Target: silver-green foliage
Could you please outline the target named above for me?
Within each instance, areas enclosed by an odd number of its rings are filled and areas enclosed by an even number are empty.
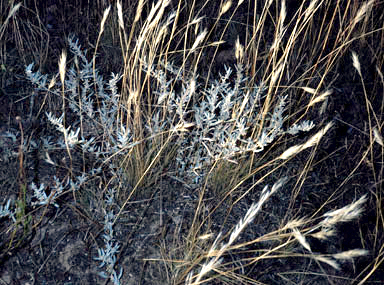
[[[266,88],[264,84],[250,88],[244,75],[244,66],[240,64],[236,65],[236,74],[232,75],[232,68],[226,67],[224,74],[211,81],[207,89],[199,84],[196,74],[186,79],[182,78],[180,70],[171,64],[160,62],[154,65],[145,64],[145,71],[152,79],[151,91],[156,97],[152,115],[143,127],[150,139],[167,132],[172,134],[171,139],[172,144],[177,146],[176,165],[179,178],[185,181],[200,183],[217,160],[224,160],[235,164],[237,158],[247,152],[261,152],[279,136],[286,133],[295,134],[300,131],[309,131],[314,125],[308,121],[286,128],[282,127],[285,120],[284,111],[288,100],[285,95],[275,99],[273,111],[263,118],[261,112]],[[69,37],[68,41],[75,63],[67,70],[63,87],[60,82],[48,80],[48,76],[37,71],[33,73],[33,63],[26,67],[27,78],[36,85],[36,89],[60,98],[66,98],[66,105],[70,108],[66,112],[80,119],[64,121],[62,110],[45,114],[48,120],[64,137],[56,140],[51,138],[43,138],[47,163],[55,164],[49,156],[49,151],[54,149],[73,150],[77,144],[84,152],[93,154],[99,160],[99,166],[78,177],[76,182],[69,180],[65,183],[55,178],[58,195],[67,189],[76,190],[88,179],[101,171],[100,166],[108,160],[108,164],[113,164],[113,158],[122,158],[138,143],[135,139],[135,133],[128,126],[124,126],[119,118],[126,117],[128,112],[120,101],[117,85],[122,76],[113,73],[107,83],[94,67],[74,37]],[[104,248],[98,248],[98,255],[95,259],[101,262],[100,267],[107,267],[100,274],[118,284],[122,273],[117,274],[114,268],[119,245],[115,239],[112,225],[115,217],[112,207],[114,191],[110,190],[106,196],[104,227]],[[40,205],[51,203],[58,206],[54,201],[57,196],[48,196],[44,193],[45,185],[37,186],[33,184],[31,188]],[[249,134],[253,127],[261,124],[263,127],[257,139]],[[1,209],[3,216],[9,215],[9,203]]]
[[[146,69],[157,80],[159,87],[155,92],[158,96],[158,105],[165,104],[165,108],[161,106],[153,118],[153,125],[158,129],[160,125],[158,119],[163,117],[167,118],[165,125],[172,130],[177,130],[178,126],[189,126],[189,132],[180,134],[175,140],[178,146],[177,161],[179,175],[183,178],[190,179],[197,183],[202,180],[215,162],[219,160],[225,160],[232,163],[236,163],[236,158],[245,153],[249,152],[260,153],[279,136],[285,134],[296,134],[301,131],[308,131],[315,126],[311,121],[305,121],[285,129],[283,125],[285,119],[284,113],[287,102],[287,96],[278,97],[273,111],[263,120],[261,111],[266,89],[264,84],[250,88],[246,86],[247,78],[243,77],[244,69],[243,64],[237,64],[235,77],[230,67],[225,67],[225,73],[216,80],[212,80],[207,90],[196,83],[196,76],[185,80],[180,76],[180,72],[172,66],[163,63],[158,66],[152,66]],[[263,126],[259,136],[255,139],[249,133],[252,128],[259,125]],[[174,89],[178,82],[182,85],[181,92],[176,93]],[[170,74],[170,79],[167,79],[166,73]],[[230,83],[233,76],[235,83]]]

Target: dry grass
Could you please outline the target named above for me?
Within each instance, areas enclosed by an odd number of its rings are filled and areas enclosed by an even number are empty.
[[[316,122],[317,130],[303,138],[286,135],[278,137],[260,152],[242,153],[233,160],[217,159],[207,169],[203,181],[190,191],[197,199],[184,222],[188,224],[186,232],[175,231],[172,243],[165,239],[158,244],[162,259],[147,259],[163,269],[163,277],[167,284],[261,284],[257,279],[261,274],[253,274],[250,268],[268,266],[270,260],[283,259],[309,260],[315,263],[330,283],[334,282],[327,267],[340,270],[345,261],[351,262],[359,257],[369,255],[371,261],[363,270],[348,277],[351,284],[365,284],[383,262],[384,219],[382,200],[382,174],[384,159],[382,131],[384,112],[384,100],[373,99],[375,91],[381,97],[384,84],[382,72],[383,62],[384,24],[383,17],[376,14],[376,9],[384,7],[377,1],[305,1],[294,9],[290,8],[291,1],[266,1],[261,6],[247,1],[222,1],[218,10],[209,8],[210,1],[158,1],[151,6],[145,1],[140,0],[137,4],[116,2],[116,7],[108,7],[102,15],[92,58],[94,78],[102,60],[97,56],[107,35],[119,41],[121,54],[120,63],[122,74],[119,107],[116,119],[120,126],[133,130],[132,146],[119,165],[128,175],[129,190],[118,189],[119,210],[114,219],[116,224],[139,192],[167,179],[192,187],[187,179],[177,175],[175,159],[179,145],[175,143],[176,138],[187,136],[196,125],[176,116],[171,120],[174,127],[156,132],[147,131],[157,128],[152,121],[158,110],[164,110],[158,120],[163,122],[169,119],[165,116],[172,92],[181,92],[176,80],[170,81],[169,94],[156,92],[161,87],[148,70],[152,66],[164,73],[166,78],[180,77],[182,83],[190,87],[191,101],[182,106],[185,114],[191,114],[192,107],[203,101],[206,93],[195,91],[200,89],[207,90],[220,69],[216,62],[229,58],[230,65],[243,64],[246,78],[244,93],[251,94],[257,85],[265,88],[260,104],[260,118],[257,124],[248,126],[247,138],[259,141],[282,97],[287,98],[288,105],[284,124],[289,127],[308,118]],[[317,208],[297,209],[310,173],[331,155],[318,159],[324,141],[340,121],[336,115],[328,112],[331,103],[338,102],[332,84],[338,80],[338,72],[346,63],[347,57],[356,71],[347,72],[347,76],[358,76],[363,92],[363,106],[367,120],[365,129],[360,131],[366,142],[348,175],[321,199]],[[374,226],[368,237],[361,234],[361,248],[322,253],[313,250],[312,239],[327,241],[338,236],[337,225],[360,219],[365,204],[375,205]],[[245,229],[262,220],[256,220],[256,215],[266,215],[262,210],[274,194],[279,196],[287,208],[275,210],[281,206],[269,207],[267,211],[279,212],[280,225],[258,236],[253,236]],[[344,188],[362,165],[368,165],[373,186],[364,193],[345,193]],[[376,65],[374,80],[368,88],[365,82],[366,70],[358,58],[364,55],[364,49],[369,49]],[[0,29],[0,39],[21,20],[16,18],[19,5],[12,6]],[[62,113],[67,111],[64,83],[66,72],[66,57],[63,52],[59,62],[59,74],[62,85]],[[232,120],[241,118],[245,107],[240,102],[231,115]],[[233,214],[236,209],[244,214],[244,205],[249,206],[242,218]],[[247,15],[242,23],[237,22],[238,12]],[[268,183],[273,183],[272,189],[256,190]],[[71,150],[67,143],[67,152],[72,170]],[[41,28],[35,37],[43,38],[45,30]],[[40,46],[39,55],[46,56],[45,46]],[[182,195],[184,190],[180,186],[180,193],[167,193],[171,195]],[[232,48],[221,50],[228,43]],[[347,201],[338,200],[347,195]],[[203,141],[199,147],[207,148]],[[127,16],[134,8],[135,14]],[[380,108],[373,103],[381,102]],[[109,157],[103,164],[110,163]],[[234,217],[239,220],[233,225]],[[205,12],[211,15],[205,19]],[[286,193],[278,194],[285,188]]]

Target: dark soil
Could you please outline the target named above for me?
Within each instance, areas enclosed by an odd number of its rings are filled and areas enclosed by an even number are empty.
[[[289,176],[288,184],[268,202],[261,213],[242,235],[241,241],[251,240],[276,229],[281,223],[293,217],[309,216],[321,208],[320,215],[332,209],[341,208],[368,193],[369,197],[363,216],[357,221],[340,225],[337,237],[326,242],[310,241],[315,253],[333,253],[362,247],[371,251],[368,256],[356,259],[353,263],[343,263],[340,272],[329,266],[299,257],[269,260],[233,271],[253,278],[263,284],[357,284],[367,273],[366,268],[372,269],[372,263],[379,253],[384,241],[382,217],[378,216],[378,209],[384,205],[377,205],[374,196],[382,193],[383,147],[374,142],[371,151],[365,154],[371,143],[368,125],[368,116],[363,86],[352,65],[350,53],[345,54],[336,70],[336,79],[327,78],[334,92],[329,99],[326,113],[316,122],[320,125],[332,120],[336,124],[325,136],[312,158],[310,149],[301,153],[283,167],[275,177]],[[22,47],[10,27],[5,37],[6,55],[2,60],[0,106],[0,205],[23,198],[20,186],[24,179],[26,184],[36,183],[49,185],[55,176],[63,178],[68,174],[69,162],[62,159],[62,152],[51,158],[62,163],[61,167],[53,167],[45,161],[45,153],[39,146],[43,137],[59,135],[47,121],[44,111],[61,110],[59,99],[31,99],[31,92],[35,92],[24,76],[24,67],[34,60],[44,72],[56,73],[58,58],[65,45],[65,36],[75,32],[83,46],[96,42],[100,20],[105,7],[97,1],[64,1],[65,5],[52,1],[40,1],[36,8],[33,1],[24,1],[30,10],[22,9],[22,15],[36,26],[43,25],[44,32],[34,34],[27,28],[19,27],[24,46]],[[14,285],[41,284],[107,284],[106,280],[98,276],[97,249],[103,247],[102,237],[104,216],[101,210],[101,197],[97,193],[99,183],[105,179],[103,172],[74,195],[69,192],[58,199],[59,207],[50,206],[31,207],[32,193],[27,188],[25,212],[33,218],[19,224],[14,232],[9,230],[13,220],[0,219],[0,284]],[[115,227],[115,236],[121,245],[117,263],[123,270],[122,284],[170,284],[170,263],[176,266],[184,253],[181,247],[192,223],[198,200],[198,189],[186,187],[165,173],[158,178],[139,189],[128,204]],[[371,36],[365,46],[354,45],[353,50],[359,53],[365,85],[372,107],[371,112],[377,114],[379,122],[383,123],[383,87],[375,69],[377,65],[382,70],[383,58],[376,58],[369,47],[381,45],[380,37]],[[216,211],[210,214],[210,225],[203,224],[215,236],[221,231],[226,234],[244,215],[251,204],[258,199],[261,186],[235,205],[230,204],[241,194],[236,192]],[[100,52],[105,55],[105,75],[122,68],[116,59],[119,55],[118,42],[110,38],[109,44],[102,45]],[[225,36],[228,45],[219,50],[219,57],[224,55],[223,63],[230,64],[233,59],[225,57],[225,51],[233,47],[234,36],[243,26],[234,25],[230,34]],[[94,163],[92,156],[86,159],[79,153],[74,155],[73,172],[78,173]],[[384,278],[384,269],[381,264],[373,273],[366,284],[380,284]],[[205,215],[217,206],[218,198],[207,190]],[[241,8],[235,16],[236,23],[244,23],[247,17],[245,8]],[[294,204],[290,199],[292,191],[300,189]],[[209,7],[204,10],[213,17],[217,11]],[[245,250],[237,253],[242,259],[250,255]],[[307,135],[297,137],[298,143],[306,141]],[[26,148],[21,153],[19,148],[22,138]],[[228,284],[219,279],[208,284]],[[304,167],[309,159],[314,160],[310,168]],[[130,185],[125,185],[121,191],[130,192]],[[163,260],[171,257],[175,260],[166,264]],[[276,180],[269,178],[265,183],[273,184]],[[276,148],[295,144],[291,141]],[[226,256],[225,261],[231,262],[233,256]],[[213,66],[217,74],[221,66]],[[253,244],[247,251],[257,250]],[[207,56],[212,56],[213,51],[208,50]],[[328,201],[326,209],[320,207]],[[28,28],[28,21],[21,21]],[[21,116],[21,124],[15,119]],[[14,138],[9,133],[18,134]]]

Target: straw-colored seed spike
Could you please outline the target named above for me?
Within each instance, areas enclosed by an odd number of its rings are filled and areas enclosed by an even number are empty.
[[[223,6],[221,8],[219,15],[219,17],[226,13],[230,8],[232,5],[232,1],[230,0],[226,2],[225,2]]]
[[[333,125],[333,124],[334,123],[330,122],[321,130],[312,137],[303,145],[304,149],[311,147],[318,143],[319,143],[320,140],[325,134]]]
[[[298,229],[294,228],[293,230],[293,234],[297,241],[299,241],[300,244],[306,249],[311,252],[312,252],[311,248],[309,244],[306,240],[304,236],[300,233]]]
[[[316,94],[316,89],[315,89],[308,87],[302,87],[300,88],[307,92],[311,94]]]
[[[325,226],[332,226],[338,223],[343,222],[347,222],[357,218],[361,215],[362,211],[362,205],[366,202],[367,198],[365,194],[358,200],[340,209],[328,212],[323,215],[327,218],[325,220],[320,223],[321,224]]]
[[[138,5],[135,17],[134,22],[136,22],[140,19],[144,4],[144,1],[142,0],[140,0],[138,4]]]
[[[200,18],[196,18],[191,21],[190,25],[193,26],[194,24],[194,33],[195,37],[197,35],[200,28],[200,23],[203,18],[204,17],[198,17]]]
[[[335,261],[328,258],[329,257],[321,256],[314,255],[312,256],[314,259],[327,264],[333,267],[334,269],[339,270],[340,268],[340,267],[336,261],[335,263]]]
[[[384,77],[379,67],[376,65],[376,70],[378,73],[382,81],[384,81]]]
[[[282,230],[290,229],[293,229],[301,226],[305,224],[308,221],[304,218],[299,218],[301,219],[295,219],[288,221],[284,227],[283,226]]]
[[[242,62],[244,57],[244,48],[240,43],[239,38],[237,38],[235,45],[235,56],[238,62]]]
[[[378,127],[374,127],[373,131],[374,137],[374,139],[377,143],[383,147],[384,147],[383,139],[380,133],[377,128]]]
[[[283,23],[284,23],[286,16],[286,7],[285,0],[282,0],[281,4],[280,19],[280,23],[281,27],[279,28],[281,28],[280,32],[282,32]]]
[[[207,234],[205,234],[198,237],[198,240],[208,240],[212,238],[213,234],[211,233]]]
[[[311,2],[305,12],[304,21],[304,22],[310,17],[312,13],[315,9],[316,3],[317,5],[318,0],[315,0]]]
[[[100,34],[103,33],[106,20],[109,14],[111,7],[110,5],[104,12],[100,27]]]
[[[311,236],[320,240],[324,240],[328,239],[328,238],[336,235],[336,231],[330,228],[323,228],[322,230],[316,233],[312,234],[311,235]]]
[[[207,34],[207,30],[205,29],[204,31],[199,34],[194,43],[191,49],[191,52],[193,52],[197,47],[204,39]]]
[[[310,107],[316,104],[317,103],[321,102],[327,99],[329,95],[330,95],[334,92],[332,90],[328,90],[324,92],[315,98],[312,99],[308,105],[308,107]]]
[[[66,65],[66,55],[65,51],[63,51],[59,61],[59,67],[60,79],[62,83],[63,85],[64,83],[66,69],[65,67]]]
[[[124,23],[123,18],[122,7],[119,0],[118,2],[117,0],[117,5],[116,3],[118,14],[118,19],[119,25],[121,29],[124,29]]]
[[[368,10],[372,5],[374,1],[375,0],[370,0],[370,1],[363,3],[359,10],[358,11],[355,18],[353,20],[353,25],[355,25],[362,20],[362,19]]]
[[[165,8],[169,5],[171,1],[167,0],[168,1],[160,1],[152,8],[149,16],[148,17],[147,22],[149,23],[148,27],[148,31],[152,30],[153,29],[157,26],[164,14]]]
[[[334,123],[330,122],[321,130],[309,139],[306,143],[288,148],[284,153],[279,156],[279,159],[281,159],[285,160],[300,152],[305,149],[313,146],[319,142],[320,140],[325,134],[333,125],[333,124]]]
[[[168,27],[165,25],[163,25],[157,35],[155,42],[155,46],[159,43],[168,32]]]
[[[277,68],[272,71],[272,77],[270,82],[270,86],[273,86],[275,84],[283,69],[284,65],[281,63]]]
[[[9,20],[9,18],[10,18],[17,12],[21,5],[21,3],[16,4],[18,5],[13,6],[11,10],[8,15],[7,20]]]
[[[198,22],[195,26],[194,31],[194,35],[196,36],[197,35],[200,28],[200,26]]]
[[[302,145],[295,145],[297,146],[293,146],[287,149],[284,153],[279,156],[279,159],[281,159],[285,160],[300,152],[302,149]]]
[[[361,75],[361,68],[359,60],[357,54],[354,52],[352,52],[353,67],[357,70],[360,75]]]
[[[370,252],[369,251],[362,249],[354,249],[350,250],[335,254],[332,255],[333,258],[340,260],[351,260],[354,258],[366,255]]]
[[[52,78],[49,84],[48,89],[49,90],[55,86],[56,82],[56,76],[52,77]]]
[[[195,18],[191,21],[190,25],[194,25],[199,23],[205,18],[203,17],[198,17],[200,18]]]

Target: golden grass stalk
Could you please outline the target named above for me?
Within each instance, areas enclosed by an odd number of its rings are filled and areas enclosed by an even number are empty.
[[[340,268],[339,264],[335,261],[325,256],[319,255],[318,256],[316,255],[311,256],[316,260],[327,264],[334,268],[334,269],[339,270]]]
[[[333,122],[329,122],[326,126],[309,139],[306,143],[299,145],[294,146],[289,148],[281,154],[278,158],[284,160],[288,159],[302,151],[319,143],[320,140],[333,125]]]
[[[354,26],[363,19],[367,12],[371,7],[374,2],[374,0],[369,0],[371,1],[365,2],[363,3],[356,14],[355,18],[353,19],[352,26]]]
[[[65,76],[66,70],[66,58],[67,58],[65,50],[64,52],[63,50],[60,58],[59,61],[59,71],[61,83],[64,85]]]
[[[361,72],[361,68],[359,60],[357,54],[354,52],[352,52],[353,67],[357,70],[360,76],[362,75]]]
[[[102,22],[101,20],[99,35],[103,33],[104,31],[104,29],[105,23],[109,14],[111,7],[110,5],[104,12],[103,15]],[[119,4],[119,0],[117,3]]]
[[[134,20],[134,22],[140,21],[138,20],[140,19],[144,4],[144,0],[140,0],[138,4],[137,11],[136,9],[136,14]]]
[[[305,237],[300,232],[297,228],[293,228],[293,230],[292,232],[294,236],[304,248],[311,252],[312,252],[312,250],[308,242],[307,242]]]
[[[354,258],[355,258],[367,255],[369,251],[362,249],[351,249],[353,250],[349,250],[339,253],[333,254],[329,256],[321,255],[311,255],[312,258],[316,260],[327,264],[337,270],[340,270],[340,266],[338,262],[336,260],[344,260],[352,262]]]
[[[332,257],[338,260],[347,260],[352,261],[354,258],[366,255],[370,252],[368,250],[360,249],[351,249],[353,250],[348,250],[340,253],[334,254],[332,254]]]
[[[117,0],[116,7],[117,5],[118,17],[119,26],[123,31],[124,29],[124,22],[123,18],[122,7],[119,0],[118,2]]]
[[[277,230],[266,234],[252,241],[234,245],[234,243],[246,225],[250,224],[262,205],[268,197],[285,183],[284,179],[277,182],[269,193],[265,186],[258,203],[253,204],[247,212],[244,218],[240,220],[232,232],[227,243],[219,245],[222,236],[220,232],[206,255],[209,260],[203,264],[199,273],[195,275],[191,272],[187,275],[186,284],[190,285],[203,284],[211,278],[203,279],[209,272],[214,271],[220,275],[226,275],[225,271],[218,268],[222,262],[222,258],[225,253],[232,250],[239,250],[255,243],[270,241],[278,241],[287,240],[276,246],[271,249],[261,250],[261,255],[248,259],[249,265],[261,260],[269,258],[286,257],[290,256],[290,250],[283,252],[294,240],[298,241],[304,248],[310,252],[309,254],[303,254],[302,257],[307,258],[311,258],[315,260],[329,265],[337,270],[341,270],[338,261],[353,261],[353,259],[362,256],[367,255],[370,251],[363,249],[354,249],[332,254],[327,254],[313,253],[310,245],[306,238],[309,235],[318,238],[326,238],[334,234],[333,228],[337,223],[349,221],[360,216],[362,209],[362,205],[366,200],[365,195],[355,202],[340,209],[328,212],[324,216],[338,217],[327,223],[321,222],[316,225],[300,230],[305,225],[313,222],[315,220],[305,218],[295,219],[288,222],[284,226]],[[320,234],[311,234],[311,232],[319,229],[321,228],[322,237]],[[292,233],[284,233],[288,229],[292,230]],[[279,252],[278,256],[273,254]],[[294,239],[290,239],[293,234]]]
[[[307,52],[306,47],[309,41],[318,39],[311,21],[324,3],[320,1],[311,1],[308,8],[301,7],[300,12],[295,15],[297,22],[292,21],[292,34],[288,35],[285,25],[286,15],[285,1],[281,2],[280,14],[277,21],[272,21],[275,27],[274,40],[271,49],[269,43],[262,43],[264,25],[270,14],[269,7],[273,1],[269,1],[258,15],[251,24],[253,30],[248,35],[243,48],[238,39],[235,46],[235,56],[238,61],[242,61],[246,53],[248,62],[254,63],[253,68],[256,64],[266,66],[265,72],[262,76],[269,84],[268,96],[263,110],[264,118],[272,106],[281,90],[290,92],[289,86],[308,80],[309,82],[319,74],[324,74],[317,88],[302,87],[306,91],[313,95],[307,107],[312,106],[327,99],[333,93],[327,87],[325,92],[319,94],[318,90],[322,89],[323,79],[331,70],[337,58],[342,52],[350,38],[348,32],[352,30],[350,21],[345,37],[338,37],[338,42],[329,54],[323,54],[324,50],[328,50],[328,30],[332,25],[325,24],[321,29],[319,37],[325,36],[324,45]],[[147,116],[142,109],[151,104],[142,105],[141,99],[143,84],[147,79],[140,78],[144,60],[150,65],[154,59],[168,59],[168,48],[165,56],[160,46],[167,33],[167,25],[161,25],[161,18],[169,1],[159,1],[152,8],[140,31],[133,49],[124,48],[125,63],[125,76],[128,83],[125,99],[129,104],[134,103],[138,120],[133,120],[138,128],[142,128],[140,118]],[[198,274],[192,278],[188,284],[198,284],[211,270],[218,270],[223,254],[229,250],[246,225],[252,221],[252,215],[256,214],[259,210],[255,208],[258,204],[254,204],[250,209],[245,217],[236,226],[230,236],[228,242],[220,247],[217,239],[210,249],[206,256],[209,260],[205,263]],[[200,22],[201,18],[191,12],[185,31],[195,28],[194,40],[188,46],[189,35],[186,31],[184,38],[185,42],[184,49],[174,52],[175,54],[183,52],[183,65],[189,55],[199,49],[200,52],[198,59],[191,68],[197,70],[199,60],[204,48],[198,49],[203,42],[210,38],[209,34],[215,29],[217,22],[212,29],[201,29]],[[303,144],[294,146],[287,150],[277,158],[286,161],[303,150],[318,144],[321,139],[334,124],[329,122],[325,127]],[[290,227],[294,236],[304,248],[310,251],[311,247],[303,234],[298,229],[303,220],[291,221]],[[296,58],[300,59],[303,53],[309,56],[308,62],[312,64],[296,81],[292,82],[290,78],[295,78],[296,67],[305,64],[305,62],[295,62]],[[372,0],[361,7],[354,20],[353,25],[357,24],[364,17]],[[334,230],[325,228],[311,236],[324,239],[334,234]],[[228,12],[232,5],[232,1],[223,1],[218,18]],[[189,125],[180,121],[170,133],[175,133],[188,130]],[[134,23],[139,21],[144,1],[140,1],[137,8]],[[121,4],[118,2],[119,27],[124,30]],[[154,102],[166,104],[167,95],[163,94]],[[268,50],[263,64],[259,64],[260,59],[259,54]],[[153,163],[151,163],[145,170],[139,181],[143,180]],[[332,260],[326,257],[319,257],[330,263],[335,264]],[[175,32],[176,22],[169,43],[178,32]],[[256,76],[256,68],[251,74],[251,82]],[[240,117],[248,96],[240,107]],[[262,195],[258,205],[264,204]],[[162,151],[165,145],[161,144],[160,150]],[[136,191],[138,183],[130,195]],[[239,1],[237,6],[241,5],[244,1]],[[259,48],[265,46],[264,51]],[[177,13],[175,23],[179,16]],[[302,38],[304,42],[300,47]],[[137,157],[141,158],[139,151]],[[141,136],[139,141],[144,141]],[[131,121],[126,120],[130,125]],[[288,77],[286,82],[284,77]],[[288,87],[284,86],[287,82]]]
[[[240,41],[238,36],[235,44],[235,56],[237,61],[239,62],[243,62],[244,56],[244,46],[240,44]]]
[[[361,215],[362,211],[362,206],[367,200],[367,195],[364,195],[355,202],[340,209],[332,211],[330,211],[324,214],[325,219],[324,220],[320,222],[320,225],[327,228],[332,228],[335,224],[343,222],[347,222],[353,220],[357,218]]]
[[[311,236],[320,240],[325,240],[329,238],[330,237],[335,236],[336,232],[334,229],[328,228],[322,228],[319,232],[312,234],[311,235]]]
[[[312,1],[311,1],[308,7],[305,12],[304,17],[304,22],[305,22],[313,16],[313,12],[316,10],[315,7],[317,4],[318,0],[314,0]]]
[[[375,128],[374,126],[373,131],[374,139],[380,146],[384,147],[383,137],[381,135],[376,126]]]
[[[68,155],[70,159],[70,165],[71,163],[70,171],[72,171],[72,157],[69,144],[68,137],[68,131],[66,128],[66,118],[65,113],[66,115],[65,106],[66,106],[65,101],[66,100],[65,95],[65,84],[66,62],[67,56],[65,51],[63,50],[59,60],[59,68],[60,80],[62,84],[62,91],[61,89],[62,95],[62,110],[63,114],[64,114],[62,123],[64,127],[64,131],[65,143]],[[74,191],[73,194],[74,196]]]
[[[103,35],[105,23],[110,11],[111,7],[110,5],[105,11],[104,11],[102,20],[100,25],[100,29],[96,43],[94,52],[92,60],[93,66],[93,76],[96,81],[96,57],[97,51],[101,37],[102,33]],[[96,98],[97,100],[98,102],[98,98]],[[96,84],[95,87],[96,88]],[[96,91],[96,89],[94,90]]]
[[[190,51],[192,53],[200,44],[205,38],[207,34],[208,33],[206,29],[198,35]]]
[[[220,10],[219,17],[220,17],[228,11],[232,5],[232,2],[233,1],[229,0],[223,4]]]
[[[327,90],[315,97],[316,93],[317,95],[317,90],[309,87],[301,87],[303,90],[313,95],[314,95],[309,102],[307,107],[310,107],[318,103],[322,102],[328,98],[333,92],[333,90]]]
[[[261,196],[258,202],[251,205],[243,219],[240,220],[233,230],[229,237],[229,241],[221,246],[220,249],[216,250],[218,242],[221,237],[221,232],[218,236],[208,252],[207,257],[212,257],[208,262],[204,263],[194,282],[188,284],[193,285],[200,284],[201,280],[206,274],[215,269],[219,266],[221,262],[221,258],[225,252],[229,249],[239,236],[246,226],[250,224],[254,219],[257,213],[259,213],[262,207],[269,198],[279,189],[280,189],[287,180],[287,178],[282,178],[275,183],[270,191],[266,185],[262,191]]]
[[[245,1],[243,0],[239,0],[237,6],[238,7]]]

